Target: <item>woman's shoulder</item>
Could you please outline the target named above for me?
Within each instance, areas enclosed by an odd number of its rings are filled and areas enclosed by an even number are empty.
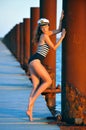
[[[44,39],[50,37],[46,34],[42,34],[41,37],[42,38]]]
[[[45,44],[46,39],[47,35],[45,34],[41,34],[39,42],[39,44]]]
[[[41,34],[40,39],[45,40],[47,36],[46,34]]]

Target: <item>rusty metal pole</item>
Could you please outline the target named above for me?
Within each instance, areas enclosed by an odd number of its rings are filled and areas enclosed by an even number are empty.
[[[84,0],[74,0],[76,1],[70,0],[63,0],[63,8],[65,15],[63,23],[63,26],[66,28],[67,32],[66,37],[63,42],[62,53],[63,58],[62,59],[62,118],[67,122],[71,123],[82,124],[82,123],[86,124],[86,85],[86,28],[85,30],[86,24],[86,1]]]
[[[28,64],[28,60],[30,56],[30,18],[25,18],[23,19],[24,27],[23,25],[24,29],[23,27],[24,31],[24,67],[27,73]]]
[[[9,33],[7,35],[7,40],[6,40],[8,48],[9,48],[11,52],[12,50],[11,49],[12,37],[12,33],[13,29],[11,29]]]
[[[12,48],[14,56],[16,57],[16,24],[13,29],[13,39],[12,46],[13,44]]]
[[[24,57],[24,51],[23,46],[24,48],[23,41],[23,23],[20,23],[20,63],[23,68],[24,59],[23,61]]]
[[[14,54],[14,48],[13,50],[14,40],[14,34],[13,36],[14,30],[14,26],[11,31],[11,35],[9,36],[10,40],[10,42],[9,47],[12,53]]]
[[[39,7],[31,7],[30,10],[30,56],[34,54],[36,51],[37,45],[32,43],[33,35],[34,37],[34,32],[37,26],[37,22],[39,18]],[[28,70],[27,75],[30,76],[29,69],[28,67]],[[29,78],[30,78],[30,77],[29,76]]]
[[[19,62],[20,58],[20,24],[16,24],[16,56]]]
[[[16,56],[17,52],[17,48],[16,37],[16,24],[13,28],[12,37],[12,44],[11,42],[12,46],[12,52],[16,58],[17,54]]]
[[[56,29],[56,9],[57,1],[55,0],[51,1],[53,0],[40,0],[40,17],[43,18],[43,17],[49,19],[50,23],[50,28],[51,30]],[[53,80],[53,83],[51,87],[54,88],[56,88],[56,52],[52,50],[50,50],[50,51],[44,62],[44,65],[47,66],[47,70],[48,70]],[[55,103],[56,105],[55,101],[56,95],[55,93],[53,94],[46,94],[46,98],[48,107],[51,108],[55,107]],[[54,44],[56,43],[56,36],[52,36],[51,39]],[[54,115],[55,115],[55,112],[54,114],[52,110],[51,110]]]
[[[11,50],[14,56],[16,57],[16,25],[15,25],[12,30],[11,39]]]
[[[11,48],[12,36],[11,38],[12,34],[12,30],[13,30],[12,28],[9,32],[8,34],[7,32],[6,39],[9,39],[5,41],[7,42],[7,46],[11,52]]]
[[[33,46],[32,39],[34,35],[34,32],[37,26],[37,22],[39,18],[39,15],[40,11],[39,13],[40,9],[39,7],[31,7],[30,12],[31,23],[30,27],[30,31],[31,35],[30,36],[30,42],[31,40],[30,44],[31,42],[30,48],[31,52],[30,53],[32,56],[36,51],[37,45],[35,43]]]

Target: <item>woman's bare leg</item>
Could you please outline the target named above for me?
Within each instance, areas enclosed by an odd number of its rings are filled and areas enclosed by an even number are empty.
[[[31,76],[33,86],[30,96],[31,98],[34,92],[37,88],[40,82],[39,77],[31,66],[29,66],[29,68]]]
[[[44,67],[40,62],[39,59],[37,62],[37,60],[33,62],[31,62],[31,66],[33,67],[35,72],[40,76],[38,77],[42,77],[40,78],[44,81],[43,82],[36,91],[35,90],[31,98],[30,103],[31,108],[32,107],[34,103],[37,98],[46,88],[50,87],[50,86],[52,82],[52,81],[49,74],[48,73]],[[39,68],[40,68],[40,69],[39,70]]]
[[[33,87],[29,98],[29,102],[27,112],[26,112],[30,119],[30,121],[34,120],[32,118],[32,110],[33,106],[31,104],[30,106],[30,101],[32,97],[38,86],[40,81],[39,82],[39,77],[38,76],[35,72],[33,68],[34,67],[29,66],[29,68],[30,72],[33,85]],[[34,104],[33,103],[33,105],[34,105]]]

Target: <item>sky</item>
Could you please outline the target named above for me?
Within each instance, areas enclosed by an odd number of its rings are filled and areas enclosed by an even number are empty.
[[[0,0],[0,37],[4,37],[15,25],[23,21],[23,18],[30,18],[30,7],[39,7],[40,3],[39,5],[40,0]],[[57,23],[57,28],[58,26],[58,25],[59,21],[58,23],[61,14],[62,8],[62,0],[57,0],[57,20],[58,18]]]

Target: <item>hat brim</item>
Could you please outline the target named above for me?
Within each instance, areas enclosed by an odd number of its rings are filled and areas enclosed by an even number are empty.
[[[49,23],[45,22],[47,23],[43,22],[45,23],[41,23],[38,25],[42,26],[49,25]]]

